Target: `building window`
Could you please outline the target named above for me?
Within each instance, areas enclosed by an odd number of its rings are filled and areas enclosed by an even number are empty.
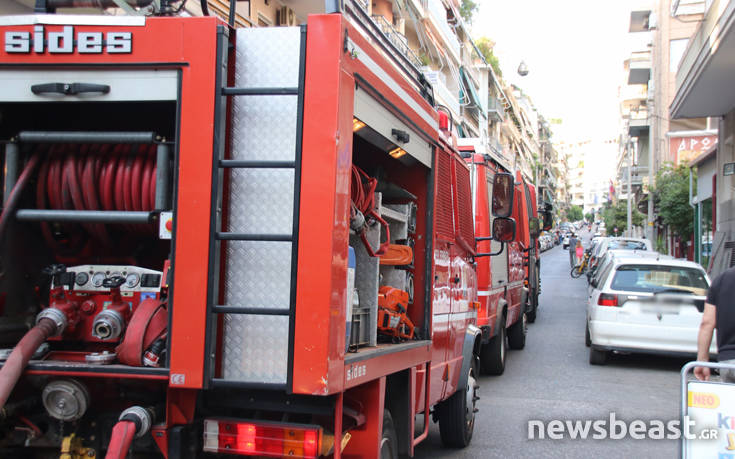
[[[685,38],[683,39],[670,40],[670,51],[669,58],[670,68],[670,72],[675,73],[678,69],[681,60],[688,44],[689,38]]]

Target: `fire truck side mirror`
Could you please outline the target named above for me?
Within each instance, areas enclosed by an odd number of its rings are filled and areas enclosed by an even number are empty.
[[[541,228],[540,218],[531,217],[529,220],[529,230],[531,238],[536,239],[540,236]]]
[[[515,239],[516,229],[516,222],[512,218],[502,217],[498,217],[493,220],[492,227],[492,231],[493,239],[497,241],[507,243],[512,241]]]
[[[511,173],[495,173],[493,181],[492,200],[492,213],[494,217],[507,218],[512,214],[513,207],[514,185],[514,179]]]

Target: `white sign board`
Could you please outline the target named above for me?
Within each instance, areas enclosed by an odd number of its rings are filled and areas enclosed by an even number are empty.
[[[684,458],[692,458],[735,459],[735,384],[727,384],[716,382],[708,382],[690,381],[687,388],[688,393],[687,414],[693,423],[690,438],[684,438]]]

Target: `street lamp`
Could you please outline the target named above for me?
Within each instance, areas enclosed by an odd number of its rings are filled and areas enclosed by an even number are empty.
[[[520,76],[526,76],[529,72],[528,65],[524,62],[526,61],[521,61],[518,67],[517,72]]]

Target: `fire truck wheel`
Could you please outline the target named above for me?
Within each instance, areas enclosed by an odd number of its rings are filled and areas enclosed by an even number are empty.
[[[440,433],[442,444],[446,447],[464,448],[470,444],[473,435],[476,407],[476,403],[479,398],[476,393],[479,388],[476,378],[476,365],[471,365],[469,371],[465,388],[460,388],[448,399],[441,403],[438,407],[438,416]]]
[[[483,344],[481,348],[481,369],[483,374],[494,375],[501,375],[504,371],[506,355],[506,331],[504,326],[502,326],[495,337],[492,338],[487,344]],[[506,323],[502,319],[501,324]]]
[[[518,321],[508,328],[508,344],[511,350],[522,350],[525,346],[527,331],[527,314],[523,313]]]
[[[593,365],[604,365],[607,361],[608,356],[608,352],[591,347],[589,355],[589,363]]]
[[[380,445],[380,459],[398,459],[398,442],[395,428],[392,417],[388,409],[384,409],[382,435]]]

